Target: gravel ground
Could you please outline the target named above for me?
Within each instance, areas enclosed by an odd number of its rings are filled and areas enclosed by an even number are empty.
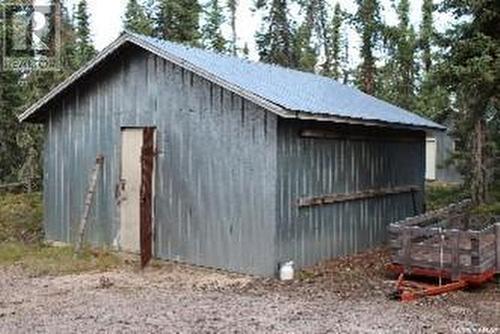
[[[266,280],[165,262],[141,273],[129,267],[117,271],[56,277],[30,277],[20,268],[0,268],[0,333],[158,333],[382,333],[500,333],[500,287],[495,282],[480,290],[460,292],[406,304],[389,300],[385,296],[393,283],[381,274],[379,266],[385,259],[377,253],[372,253],[373,261],[367,261],[367,256],[332,261],[300,274],[296,282],[285,284],[270,279]]]

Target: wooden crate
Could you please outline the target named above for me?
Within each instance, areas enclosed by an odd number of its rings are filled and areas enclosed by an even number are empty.
[[[491,224],[479,230],[463,229],[454,228],[454,226],[465,226],[471,218],[467,212],[470,202],[463,202],[444,209],[415,217],[390,225],[389,230],[389,243],[392,255],[392,264],[404,267],[405,273],[410,273],[417,268],[439,273],[454,280],[458,280],[465,276],[478,275],[493,271],[500,274],[500,219],[496,218],[496,224]]]

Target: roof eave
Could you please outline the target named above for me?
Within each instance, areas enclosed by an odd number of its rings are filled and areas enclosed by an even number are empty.
[[[360,118],[344,117],[327,114],[314,114],[306,112],[297,111],[294,118],[302,120],[306,120],[323,121],[332,122],[355,125],[386,127],[404,129],[418,130],[425,131],[445,131],[447,128],[438,124],[435,126],[429,126],[410,124],[390,122],[375,120],[362,119]]]

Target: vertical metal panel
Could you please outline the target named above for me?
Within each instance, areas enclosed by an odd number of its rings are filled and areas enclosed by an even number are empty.
[[[278,229],[277,233],[278,261],[294,260],[299,267],[307,266],[332,257],[356,253],[360,251],[380,244],[385,241],[387,224],[415,214],[411,194],[403,194],[322,206],[299,208],[296,201],[302,197],[339,193],[349,193],[370,189],[408,185],[419,185],[423,188],[425,165],[425,139],[420,135],[421,140],[407,141],[394,139],[366,140],[301,138],[299,134],[303,128],[326,128],[318,123],[280,120],[278,127],[278,174],[277,211]],[[418,193],[417,198],[417,208],[420,212],[423,207],[423,193]],[[359,134],[363,135],[363,128],[358,128]],[[405,136],[413,136],[409,131]]]
[[[436,140],[437,147],[436,154],[436,180],[447,182],[462,182],[463,178],[457,169],[454,165],[449,163],[454,152],[454,145],[455,145],[453,137],[447,132],[441,131],[436,131],[431,134]]]
[[[46,229],[48,239],[70,242],[75,238],[78,219],[81,213],[88,174],[97,154],[103,154],[106,158],[97,192],[96,201],[89,219],[88,239],[95,245],[118,245],[119,213],[115,197],[115,187],[120,177],[120,128],[124,126],[155,126],[157,130],[158,153],[155,171],[155,255],[162,258],[262,275],[272,274],[275,270],[276,163],[277,117],[221,88],[153,55],[135,49],[106,66],[92,77],[74,86],[52,110],[47,124],[45,162],[45,183]]]
[[[165,217],[164,222],[158,224],[158,254],[162,257],[204,265],[257,274],[271,274],[274,270],[274,241],[276,162],[276,117],[269,118],[265,111],[210,83],[165,62],[165,68],[160,79],[167,87],[159,97],[160,112],[169,115],[158,122],[162,132],[159,175],[157,206],[157,217]],[[267,125],[263,120],[267,117]]]

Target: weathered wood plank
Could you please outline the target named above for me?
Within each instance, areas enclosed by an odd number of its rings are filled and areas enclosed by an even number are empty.
[[[87,225],[88,218],[90,214],[90,210],[92,205],[96,189],[99,171],[102,166],[104,162],[104,155],[97,155],[95,165],[92,171],[87,194],[85,200],[83,214],[80,222],[79,229],[78,238],[77,242],[75,246],[75,251],[77,254],[80,253],[83,247],[85,232]]]
[[[351,201],[362,200],[372,198],[398,194],[416,192],[420,191],[420,187],[416,186],[403,186],[401,187],[385,188],[365,190],[365,191],[347,194],[330,194],[319,196],[299,198],[298,203],[298,207],[306,207],[323,205],[339,203]]]
[[[0,185],[0,192],[3,192],[17,190],[22,190],[27,185],[24,183],[10,183],[8,184],[4,184]]]
[[[300,132],[300,136],[304,138],[324,139],[333,140],[367,141],[386,141],[389,139],[396,142],[418,142],[423,139],[417,136],[413,136],[403,135],[401,133],[373,132],[360,135],[359,132],[354,132],[347,129],[340,130],[312,129],[305,129]]]

